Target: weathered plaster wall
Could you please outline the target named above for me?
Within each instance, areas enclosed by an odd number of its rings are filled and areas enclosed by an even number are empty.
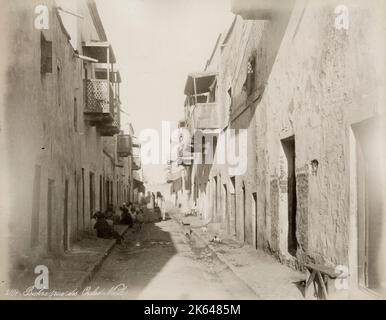
[[[350,25],[348,31],[335,29],[335,9],[340,3],[332,1],[295,1],[291,14],[275,16],[271,21],[247,21],[237,18],[235,24],[221,50],[218,96],[223,112],[225,130],[236,129],[248,129],[248,165],[246,173],[235,177],[236,189],[231,185],[228,166],[213,165],[202,182],[200,202],[209,215],[213,209],[213,178],[217,177],[219,204],[214,220],[222,222],[224,228],[232,234],[232,193],[236,194],[237,207],[236,228],[238,239],[271,252],[284,262],[299,268],[306,261],[336,265],[349,265],[349,257],[355,249],[356,215],[353,196],[349,189],[352,179],[350,163],[354,151],[350,146],[351,125],[385,113],[384,87],[385,83],[385,41],[379,36],[385,29],[383,19],[386,9],[381,1],[360,4],[354,0],[345,3],[349,10]],[[297,196],[296,236],[298,243],[298,250],[295,258],[290,255],[287,248],[288,226],[286,159],[281,140],[295,135],[295,169]],[[243,90],[248,59],[252,53],[257,57],[256,91],[248,100]],[[242,186],[246,189],[246,210],[244,219],[242,207]],[[312,175],[311,160],[317,160],[319,164],[317,175]],[[256,192],[256,218],[252,194]],[[228,93],[230,88],[232,92],[232,111]],[[200,171],[204,172],[204,168],[195,168],[192,175]],[[225,183],[228,195],[221,189]]]
[[[7,39],[9,55],[7,62],[7,84],[6,103],[4,113],[4,134],[8,164],[7,170],[8,174],[9,231],[9,246],[13,262],[47,252],[48,191],[49,181],[53,181],[52,236],[52,248],[57,254],[63,252],[64,239],[65,186],[68,182],[68,220],[69,236],[67,240],[69,244],[82,236],[82,232],[91,228],[90,196],[90,172],[94,172],[95,182],[95,210],[105,209],[107,199],[104,199],[104,208],[100,208],[100,190],[100,176],[113,181],[114,193],[114,206],[119,206],[123,201],[122,195],[117,196],[117,180],[121,192],[128,184],[130,175],[127,160],[122,160],[123,168],[116,169],[116,149],[112,150],[113,161],[103,153],[104,144],[99,134],[94,127],[90,127],[83,119],[84,100],[83,95],[83,62],[74,56],[72,47],[53,7],[54,1],[44,1],[50,10],[49,29],[40,31],[34,28],[35,7],[43,2],[18,0],[7,3],[5,7],[11,28],[7,31]],[[79,45],[82,41],[98,40],[96,32],[91,20],[85,1],[78,1],[80,13],[85,17],[78,30]],[[47,40],[53,41],[53,72],[45,74],[40,73],[41,58],[40,41],[42,31]],[[33,235],[38,232],[38,238],[32,243]],[[77,112],[77,124],[74,123],[74,112]],[[84,172],[84,189],[82,181],[82,168]],[[105,138],[114,144],[114,138]],[[73,107],[76,99],[77,108]]]
[[[377,26],[381,26],[377,10],[381,5],[375,2],[366,7],[359,6],[352,2],[346,3],[350,11],[350,27],[348,31],[334,29],[335,16],[334,11],[336,3],[315,3],[304,6],[304,2],[298,1],[295,7],[266,87],[258,113],[267,116],[257,123],[257,136],[266,136],[266,144],[258,146],[258,154],[265,154],[258,161],[265,161],[269,168],[258,166],[257,176],[265,176],[270,188],[260,188],[259,193],[269,189],[268,210],[270,214],[270,248],[281,255],[289,257],[280,244],[285,234],[284,216],[280,214],[280,163],[283,159],[280,141],[295,134],[296,145],[297,211],[297,235],[299,246],[298,257],[300,261],[306,259],[322,263],[347,264],[349,248],[349,191],[348,187],[349,165],[347,161],[349,128],[352,121],[371,117],[384,110],[383,100],[379,99],[380,95],[379,86],[384,83],[383,43],[379,43]],[[319,170],[317,176],[311,176],[310,163],[313,159],[319,160]]]

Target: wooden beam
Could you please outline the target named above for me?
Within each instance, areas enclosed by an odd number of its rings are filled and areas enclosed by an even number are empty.
[[[93,42],[95,41],[91,41],[89,42],[85,42],[83,46],[88,47],[109,47],[110,45],[110,43],[108,42],[97,41]]]
[[[195,105],[197,105],[197,88],[196,83],[196,79],[195,77],[193,78],[194,84],[194,91]]]
[[[61,11],[61,12],[69,14],[81,19],[83,19],[85,18],[81,15],[68,9],[63,9],[65,8],[58,7],[57,10]]]
[[[316,270],[313,270],[311,271],[307,269],[307,273],[309,273],[309,276],[307,280],[306,279],[305,290],[305,296],[306,300],[308,296],[307,292],[308,294],[308,289],[309,287],[314,281],[316,273]]]
[[[322,288],[322,290],[325,300],[328,300],[328,295],[324,280],[319,271],[317,271],[317,276],[319,281]]]
[[[74,53],[74,56],[82,60],[89,61],[89,62],[98,63],[98,60],[88,57],[83,55],[77,54]]]

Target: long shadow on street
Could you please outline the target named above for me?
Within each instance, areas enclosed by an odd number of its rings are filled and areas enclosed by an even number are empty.
[[[124,299],[247,299],[256,299],[254,293],[236,278],[228,268],[223,264],[206,248],[205,244],[198,244],[183,233],[181,227],[172,219],[160,222],[144,224],[141,231],[129,230],[125,237],[125,242],[115,248],[89,285],[91,291],[98,288],[107,290],[117,285],[126,286],[126,293],[121,296],[107,296],[99,298]]]

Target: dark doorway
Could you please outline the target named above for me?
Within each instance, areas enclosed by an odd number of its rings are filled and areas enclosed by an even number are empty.
[[[102,205],[100,209],[102,213],[105,209],[107,200],[107,195],[106,197],[107,191],[107,186],[105,177],[103,175],[102,181],[103,179],[103,184],[102,184],[103,186],[101,190],[102,194]]]
[[[41,167],[39,166],[35,166],[35,172],[33,186],[33,197],[31,223],[31,247],[35,247],[38,245],[39,241],[39,228],[40,200],[40,187],[41,171]]]
[[[114,193],[114,185],[112,180],[110,183],[110,197],[109,204],[112,205],[113,205]]]
[[[102,175],[100,175],[99,188],[99,209],[102,213],[103,209],[103,182]]]
[[[54,203],[55,185],[55,181],[50,179],[48,181],[47,202],[47,250],[49,253],[53,251],[53,219]]]
[[[90,172],[89,177],[89,191],[90,209],[90,217],[91,219],[95,212],[95,180],[94,173]]]
[[[68,223],[68,190],[69,186],[68,184],[68,180],[65,181],[64,201],[64,206],[63,225],[63,250],[66,251],[69,249],[69,245],[68,244],[69,240]]]
[[[106,207],[108,207],[110,203],[110,183],[108,179],[106,182]]]
[[[243,183],[242,190],[242,201],[243,225],[243,241],[245,244],[246,240],[246,191],[245,186]]]
[[[82,227],[84,231],[85,229],[85,171],[83,167],[82,170],[82,178],[81,176],[82,182],[81,182],[82,184]]]
[[[77,172],[75,170],[74,179],[75,184],[76,202],[76,239],[79,240],[80,238],[80,195],[79,180]]]
[[[288,193],[288,238],[287,236],[288,251],[291,255],[296,256],[297,248],[296,228],[297,210],[297,197],[296,186],[295,163],[296,159],[295,148],[295,136],[282,140],[282,144],[284,152],[286,157],[287,163],[287,179],[288,183],[287,187]]]
[[[119,205],[120,199],[120,186],[118,180],[116,183],[116,195],[117,205]]]
[[[218,222],[218,196],[217,181],[217,177],[214,177],[213,181],[214,181],[213,185],[214,191],[214,206],[213,210],[214,212],[214,216],[212,221]]]
[[[258,236],[259,232],[258,227],[258,223],[257,206],[257,193],[253,193],[252,196],[253,202],[253,206],[252,211],[254,215],[253,224],[254,222],[255,238],[255,247],[257,250],[258,246]]]
[[[224,213],[224,221],[227,234],[228,233],[230,232],[230,225],[229,221],[230,217],[229,216],[228,199],[228,194],[227,185],[225,184],[223,184],[224,202],[224,207],[223,205]]]
[[[231,177],[232,190],[231,195],[231,217],[230,219],[231,231],[235,237],[236,235],[237,237],[237,221],[236,216],[237,218],[237,211],[236,213],[237,208],[236,189],[236,184],[235,177]]]

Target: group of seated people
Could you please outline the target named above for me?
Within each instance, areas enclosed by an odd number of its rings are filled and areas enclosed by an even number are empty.
[[[95,213],[93,217],[96,221],[94,228],[97,232],[97,237],[105,239],[116,239],[119,245],[124,239],[118,232],[114,230],[113,225],[116,224],[128,225],[131,229],[135,223],[138,225],[139,229],[141,229],[144,222],[145,222],[143,210],[135,206],[131,202],[127,205],[124,203],[120,208],[121,212],[121,216],[116,216],[113,208],[110,204],[104,214],[99,211]]]
[[[120,208],[121,212],[121,215],[120,224],[127,225],[132,228],[135,222],[136,223],[141,224],[145,222],[144,219],[144,213],[142,209],[138,207],[137,207],[130,202],[129,202],[128,206],[124,203],[122,207]]]

